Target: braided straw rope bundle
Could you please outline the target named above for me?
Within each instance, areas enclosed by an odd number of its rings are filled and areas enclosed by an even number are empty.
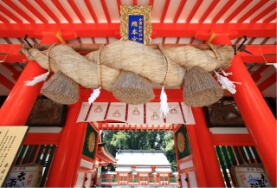
[[[134,104],[147,102],[153,98],[153,91],[149,88],[150,84],[149,82],[161,84],[167,86],[179,86],[184,83],[185,86],[184,97],[187,104],[193,106],[205,106],[222,97],[222,90],[208,72],[220,68],[224,69],[230,66],[231,61],[233,57],[233,50],[231,46],[211,46],[212,50],[202,50],[189,46],[169,47],[156,49],[131,41],[116,41],[102,47],[99,51],[94,51],[84,56],[81,55],[68,46],[64,45],[58,45],[54,46],[49,54],[50,62],[47,61],[47,51],[40,51],[36,49],[21,49],[27,58],[36,60],[42,67],[47,69],[50,63],[52,71],[56,72],[60,71],[67,76],[79,84],[89,88],[96,88],[101,87],[109,91],[113,91],[115,96],[124,102]],[[195,88],[202,88],[203,93],[194,95],[200,91]],[[130,98],[140,97],[131,101]],[[136,91],[137,95],[132,94]],[[198,75],[196,79],[195,75]]]

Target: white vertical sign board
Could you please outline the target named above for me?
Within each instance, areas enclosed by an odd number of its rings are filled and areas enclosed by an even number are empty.
[[[144,124],[144,106],[143,104],[140,104],[136,105],[128,105],[128,111],[127,122],[131,124]]]
[[[90,108],[90,104],[87,102],[83,102],[81,107],[77,121],[78,122],[85,122],[89,108]]]
[[[126,121],[126,103],[118,102],[111,102],[108,113],[106,119],[107,120],[114,120],[124,122]]]
[[[14,160],[21,145],[26,133],[28,129],[28,126],[0,126],[0,185],[4,185],[3,184],[10,170]]]
[[[105,116],[107,111],[108,106],[108,102],[94,102],[92,105],[91,109],[88,115],[87,120],[88,122],[99,121],[104,121]]]

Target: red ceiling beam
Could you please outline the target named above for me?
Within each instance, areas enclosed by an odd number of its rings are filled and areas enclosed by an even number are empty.
[[[201,5],[203,1],[204,0],[197,0],[196,4],[194,6],[191,11],[186,20],[186,23],[189,23],[197,11],[198,9]]]
[[[173,23],[177,23],[177,22],[184,7],[187,1],[188,0],[181,0],[181,1],[175,14],[173,21]]]
[[[228,23],[232,20],[232,19],[242,11],[244,10],[246,6],[250,4],[252,1],[253,0],[244,0],[243,3],[240,4],[239,7],[237,7],[235,11],[232,12],[232,14],[230,14],[228,18],[223,22]]]
[[[35,8],[26,0],[19,0],[21,3],[22,4],[29,10],[38,18],[44,23],[48,23],[48,20],[45,18],[44,18],[42,14],[38,12],[36,8]]]
[[[255,72],[255,73],[251,75],[251,76],[255,83],[256,82],[257,82],[261,79],[262,75],[263,72],[271,66],[262,66],[258,68]]]
[[[249,146],[253,146],[254,144],[254,143],[250,135],[248,134],[211,134],[213,144],[218,146],[219,145],[237,146],[245,146],[245,145]]]
[[[16,12],[29,22],[31,23],[35,23],[35,20],[34,20],[20,8],[10,0],[4,0],[2,1],[6,4]]]
[[[59,142],[60,137],[60,133],[28,133],[25,138],[23,143],[26,144],[40,145],[41,144],[52,144],[57,145]]]
[[[262,92],[272,85],[276,83],[276,79],[277,73],[275,72],[274,74],[269,77],[258,86],[259,90]]]
[[[245,63],[258,63],[262,64],[269,63],[275,63],[276,61],[276,56],[277,46],[275,45],[246,45],[246,49],[253,54],[249,54],[244,52],[237,53],[242,59]],[[11,63],[18,62],[27,62],[27,58],[23,55],[19,53],[21,46],[20,44],[0,44],[0,60],[3,60],[5,57],[5,62]],[[90,96],[91,90],[88,91],[88,92]],[[7,57],[5,56],[9,54]]]
[[[23,21],[18,18],[10,12],[0,4],[0,9],[2,13],[3,13],[14,21],[18,23],[23,23]]]
[[[53,3],[61,13],[66,19],[68,22],[69,23],[73,23],[73,21],[69,14],[68,13],[61,4],[59,0],[52,0]]]
[[[190,24],[191,23],[183,24],[167,24],[153,23],[152,26],[153,31],[152,38],[161,37],[193,37],[199,32],[204,32],[209,33],[213,31],[217,33],[228,33],[233,36],[240,37],[245,35],[248,37],[276,37],[276,23],[263,23],[259,24],[249,23],[241,24],[243,23],[235,24],[237,23],[223,24],[210,24],[206,23]],[[120,23],[111,23],[109,24],[0,24],[0,37],[8,37],[15,38],[13,37],[23,38],[26,34],[31,38],[40,38],[43,36],[43,32],[57,32],[58,30],[75,32],[78,37],[113,37],[120,38]]]
[[[13,82],[8,79],[0,73],[0,84],[1,84],[7,88],[7,89],[11,90],[13,88],[14,84]]]
[[[20,75],[19,71],[18,71],[13,67],[15,66],[12,66],[6,63],[3,63],[2,65],[11,72],[12,76],[13,79],[16,80],[18,79]]]
[[[237,0],[229,0],[228,3],[225,4],[223,8],[219,11],[215,17],[213,18],[212,23],[216,23],[223,15],[224,14],[225,14],[236,1]]]
[[[166,0],[163,10],[161,17],[160,23],[164,23],[165,17],[168,10],[169,5],[170,1],[168,0]]]
[[[106,18],[108,23],[111,23],[111,19],[109,13],[109,9],[108,11],[107,5],[105,0],[100,0],[105,14]]]
[[[60,19],[55,15],[49,7],[49,6],[45,4],[43,0],[35,0],[47,14],[57,23],[60,23]]]
[[[276,19],[277,17],[276,16],[276,12],[274,12],[274,13],[263,21],[264,23],[268,23]]]
[[[90,13],[90,14],[92,17],[95,23],[98,23],[98,19],[92,6],[90,0],[85,0],[85,3]]]
[[[1,21],[5,24],[9,23],[9,22],[4,16],[0,15],[0,21]]]
[[[270,12],[276,9],[276,1],[273,1],[273,3],[263,11],[250,21],[250,22],[255,23],[258,21]]]
[[[275,45],[246,45],[246,49],[253,54],[244,53],[246,52],[241,52],[238,54],[245,63],[259,63],[263,64],[268,63],[274,63],[276,62],[276,58],[277,46]]]
[[[216,6],[219,2],[219,0],[213,0],[211,4],[209,6],[205,12],[199,20],[198,22],[201,23],[203,23],[205,20]]]
[[[72,8],[73,10],[76,14],[82,23],[86,23],[86,21],[81,12],[75,3],[74,0],[68,0],[68,2]]]
[[[261,1],[258,3],[243,15],[237,22],[240,23],[244,22],[247,18],[248,18],[254,13],[260,9],[264,4],[265,2],[263,1]]]

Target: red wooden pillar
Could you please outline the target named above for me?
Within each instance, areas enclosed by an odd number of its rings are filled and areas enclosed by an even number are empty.
[[[68,173],[75,174],[76,169],[75,168],[71,169],[72,165],[76,166],[76,159],[75,161],[71,161],[71,156],[78,156],[78,153],[76,153],[72,152],[73,146],[75,142],[79,142],[83,137],[80,136],[82,135],[76,134],[76,130],[78,129],[76,121],[81,107],[82,102],[80,98],[79,101],[76,103],[69,106],[69,112],[68,110],[65,126],[62,131],[60,139],[51,167],[49,174],[48,181],[46,182],[46,186],[49,187],[72,187],[71,183],[73,182],[72,178],[69,182],[65,182],[66,178],[68,177]]]
[[[39,83],[34,86],[26,86],[24,82],[28,80],[32,80],[34,77],[46,72],[46,70],[40,67],[37,63],[33,61],[29,61],[14,86],[0,110],[0,125],[25,125],[30,113],[37,98],[40,93],[41,88],[43,83]],[[49,44],[54,42],[58,42],[58,39],[53,35],[45,35],[41,41],[41,44]]]
[[[235,55],[231,67],[226,71],[234,73],[229,76],[230,80],[242,83],[236,86],[237,91],[235,95],[234,93],[234,98],[245,123],[246,126],[254,141],[263,164],[265,168],[273,186],[276,186],[276,145],[276,120],[273,115],[256,85],[240,57]],[[212,42],[216,44],[231,44],[229,37],[225,35],[216,36]]]
[[[197,185],[200,187],[207,187],[207,183],[205,177],[205,171],[207,171],[203,168],[202,161],[200,153],[200,151],[197,139],[197,135],[195,129],[195,125],[187,125],[186,127],[188,135],[190,146],[192,158],[193,164],[195,171],[196,178],[197,182]]]
[[[26,122],[32,109],[35,102],[42,86],[42,82],[34,86],[26,86],[24,82],[27,80],[32,80],[33,78],[34,77],[39,75],[45,72],[45,70],[39,66],[36,62],[30,61],[29,61],[23,71],[19,78],[15,84],[3,105],[0,111],[0,125],[25,125]]]
[[[211,133],[207,127],[205,118],[204,113],[202,108],[192,108],[192,111],[196,122],[195,129],[199,146],[199,149],[201,158],[206,181],[208,187],[225,187],[220,169],[219,163],[217,158],[213,143],[212,142]]]

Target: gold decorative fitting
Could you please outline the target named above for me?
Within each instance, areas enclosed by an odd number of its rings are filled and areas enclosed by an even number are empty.
[[[180,152],[184,152],[185,148],[185,138],[183,133],[181,132],[179,132],[177,136],[177,141],[178,149]]]
[[[87,142],[88,140],[88,150],[89,152],[93,152],[95,145],[95,134],[92,132],[91,132],[88,137]]]
[[[129,26],[128,24],[130,15],[142,15],[144,19],[144,26],[143,24],[144,32],[144,44],[148,45],[150,42],[152,33],[151,16],[151,12],[152,6],[120,6],[121,21],[120,30],[121,40],[128,40],[128,36],[129,32],[128,31]],[[131,26],[137,26],[135,25],[139,23],[133,22],[132,21]],[[133,31],[131,32],[135,32],[137,31]]]

